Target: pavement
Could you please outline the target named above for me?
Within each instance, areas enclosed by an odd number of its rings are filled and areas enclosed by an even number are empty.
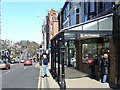
[[[59,88],[59,86],[57,82],[55,81],[49,71],[49,75],[51,76],[47,77],[43,77],[45,78],[41,77],[42,73],[42,66],[39,66],[40,70],[39,78],[38,83],[38,89],[45,88]],[[48,65],[49,67],[48,69],[50,69],[50,65],[51,64]]]
[[[75,68],[74,71],[72,67],[72,70],[67,69],[65,70],[72,71],[70,75],[70,73],[67,75],[66,73],[66,79],[65,80],[66,84],[66,88],[86,88],[90,89],[91,88],[96,88],[101,89],[99,88],[106,89],[111,89],[110,86],[110,84],[108,83],[102,83],[96,80],[90,78],[87,74],[83,74],[83,73],[77,70],[77,71],[76,70]],[[53,78],[50,73],[50,77],[46,77],[42,78],[40,77],[40,78],[39,83],[40,81],[39,85],[39,88],[58,88],[59,89],[60,88],[58,84]],[[79,73],[77,77],[74,77],[73,78],[69,76],[73,74],[73,76],[75,76],[76,73],[74,72],[77,72]],[[40,65],[40,76],[41,76],[41,74],[42,70],[41,69],[42,68]],[[50,67],[50,63],[49,62],[48,68],[50,69],[51,65]]]

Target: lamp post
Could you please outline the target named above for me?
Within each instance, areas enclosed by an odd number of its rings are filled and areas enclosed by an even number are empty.
[[[62,57],[62,73],[61,78],[62,76],[60,88],[63,89],[67,88],[66,87],[65,76],[65,71],[64,62],[64,58],[65,46],[63,46],[59,49],[61,49]]]
[[[60,87],[62,89],[66,89],[65,74],[65,70],[64,63],[64,58],[65,46],[64,45],[65,41],[64,36],[64,32],[61,33],[61,39],[62,37],[61,41],[62,39],[62,46],[60,47],[61,51],[62,59],[62,73],[61,78],[62,76]]]

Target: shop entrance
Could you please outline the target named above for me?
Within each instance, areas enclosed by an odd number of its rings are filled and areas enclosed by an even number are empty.
[[[104,55],[102,54],[107,53],[109,57],[109,41],[106,42],[102,43],[98,43],[97,46],[97,51],[98,55],[97,53],[98,64],[97,62],[98,65],[96,67],[96,79],[99,80],[101,79],[101,70],[100,61],[98,60],[101,60],[101,55]],[[104,39],[103,40],[104,42]],[[109,58],[109,60],[110,60],[110,59]]]
[[[102,55],[100,54],[108,53],[109,56],[109,38],[107,37],[105,38],[98,38],[83,40],[82,43],[82,62],[85,63],[90,63],[94,60],[97,59],[97,64],[95,68],[95,78],[98,80],[100,80],[101,76],[101,70],[100,72],[101,67],[99,63],[99,60],[101,60],[100,56]]]

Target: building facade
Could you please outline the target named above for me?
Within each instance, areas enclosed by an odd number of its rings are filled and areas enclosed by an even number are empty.
[[[44,49],[49,49],[51,45],[51,41],[50,43],[51,38],[57,34],[58,32],[58,18],[57,20],[58,11],[56,11],[52,9],[50,10],[49,10],[47,14],[44,22],[42,26],[43,39],[44,43]]]
[[[53,37],[52,41],[53,43],[57,42],[59,43],[54,44],[53,45],[53,51],[55,46],[58,44],[59,44],[60,46],[59,41],[64,38],[64,40],[62,40],[62,46],[65,46],[65,43],[69,41],[74,41],[74,43],[76,50],[76,68],[83,71],[84,72],[90,74],[90,71],[89,66],[90,62],[96,58],[99,60],[99,55],[101,54],[102,50],[104,50],[108,53],[109,57],[110,65],[109,69],[108,82],[111,83],[115,84],[120,85],[120,65],[119,67],[120,61],[119,55],[120,45],[119,43],[120,39],[120,4],[115,2],[105,2],[104,0],[101,2],[95,2],[95,0],[91,0],[91,2],[88,2],[88,0],[83,1],[85,2],[66,2],[58,15],[59,21],[59,33],[55,36]],[[101,78],[99,68],[101,67],[96,66],[95,68],[97,80],[98,80]],[[52,68],[57,72],[55,68],[57,64],[53,63],[53,67]],[[61,69],[63,69],[62,73],[64,76],[64,68]],[[65,53],[60,54],[61,55],[65,55],[66,51],[65,49]],[[55,57],[56,59],[56,55],[54,52],[53,54]],[[58,74],[59,76],[60,72],[58,69]],[[54,59],[53,57],[53,61],[55,62]],[[64,60],[63,58],[60,60]],[[57,57],[60,58],[60,56]],[[78,13],[79,11],[79,15]]]

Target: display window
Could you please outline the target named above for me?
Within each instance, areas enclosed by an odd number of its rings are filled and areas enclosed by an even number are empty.
[[[91,44],[83,44],[82,47],[82,61],[85,63],[90,63],[96,58],[97,54],[97,44],[93,43]]]
[[[99,58],[100,55],[103,50],[107,52],[109,52],[109,42],[107,42],[109,41],[105,42],[104,43],[105,39],[91,39],[87,40],[84,40],[82,43],[82,62],[85,63],[90,63],[94,60]]]

